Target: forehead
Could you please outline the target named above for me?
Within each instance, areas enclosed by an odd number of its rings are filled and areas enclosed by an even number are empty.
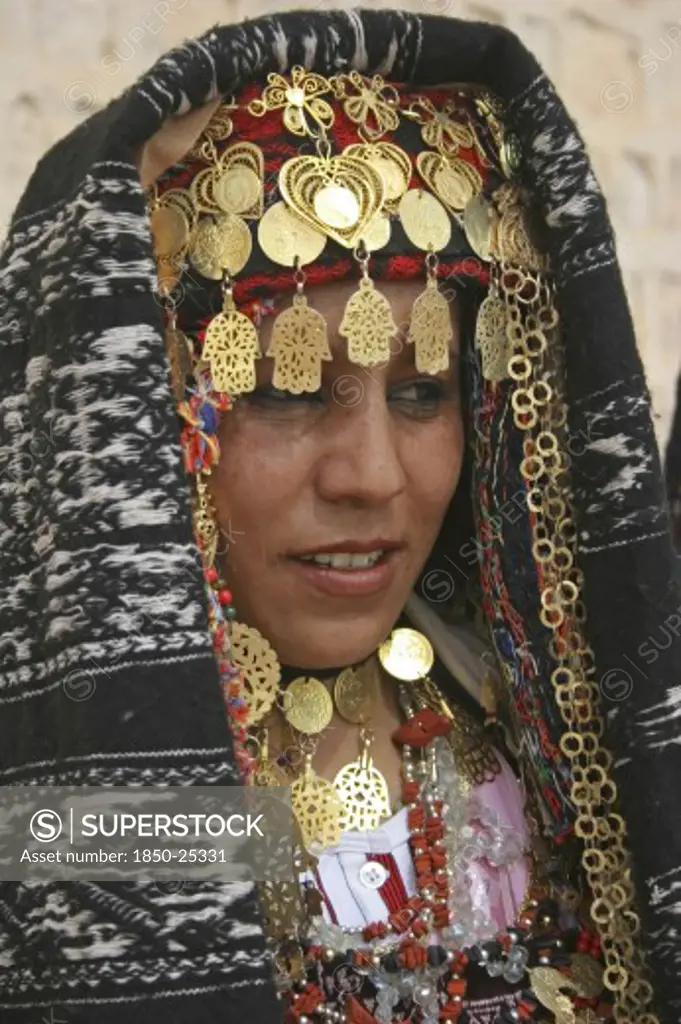
[[[310,306],[322,314],[327,321],[329,343],[334,352],[334,356],[339,357],[345,351],[347,343],[339,331],[346,304],[358,287],[359,273],[356,278],[305,287],[305,293]],[[413,303],[425,288],[425,279],[400,281],[379,281],[375,283],[376,287],[389,301],[394,321],[398,327],[398,336],[406,335],[410,322]],[[267,351],[275,316],[264,317],[259,329],[260,340],[263,351]],[[459,310],[457,300],[454,296],[449,303],[455,337],[454,347],[458,337]],[[281,296],[277,311],[287,308],[291,301],[291,294]],[[397,351],[402,351],[408,356],[413,346],[401,346]]]

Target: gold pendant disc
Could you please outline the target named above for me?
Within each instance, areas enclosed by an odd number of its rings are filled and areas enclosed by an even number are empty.
[[[283,713],[288,723],[298,731],[310,735],[322,732],[329,724],[333,716],[333,703],[327,687],[319,680],[313,677],[299,677],[290,683],[283,696]]]
[[[415,681],[426,676],[431,669],[434,662],[434,652],[429,640],[422,633],[410,628],[400,628],[392,631],[390,637],[379,647],[378,656],[382,666],[388,674],[403,681]]]

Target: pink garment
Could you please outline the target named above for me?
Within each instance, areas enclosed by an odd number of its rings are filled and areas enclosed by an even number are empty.
[[[324,920],[358,931],[370,922],[386,920],[389,914],[399,910],[405,900],[416,893],[416,879],[408,840],[407,809],[403,808],[379,828],[370,832],[345,831],[337,845],[324,851],[319,857],[315,877],[308,875],[322,894]],[[468,875],[473,906],[492,918],[494,925],[493,932],[511,925],[525,896],[529,880],[529,865],[526,856],[521,856],[497,868],[484,857],[469,864]],[[499,756],[502,770],[495,780],[474,788],[475,803],[494,812],[504,838],[512,837],[520,849],[528,849],[528,833],[523,811],[523,797],[519,784],[508,764]],[[477,833],[490,831],[473,816],[469,824]]]
[[[523,856],[500,867],[491,864],[487,859],[475,862],[469,868],[474,904],[485,908],[499,930],[513,924],[526,894],[530,879],[530,869],[528,857]],[[524,800],[520,786],[509,765],[501,756],[497,755],[502,768],[501,772],[494,780],[476,788],[475,793],[480,803],[495,813],[502,829],[506,826],[513,831],[521,848],[527,851],[529,844],[529,835],[523,810]]]

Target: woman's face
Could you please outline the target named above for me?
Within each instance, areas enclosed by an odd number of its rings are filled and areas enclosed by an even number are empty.
[[[338,332],[345,304],[357,283],[343,282],[310,288],[309,303],[327,318],[333,361],[323,363],[322,388],[318,393],[296,396],[271,389],[272,359],[258,360],[258,387],[253,394],[240,398],[223,418],[219,433],[221,459],[210,481],[213,498],[227,547],[221,567],[233,595],[238,619],[257,628],[273,645],[283,663],[316,670],[350,664],[367,657],[389,634],[430,552],[459,479],[463,446],[458,360],[459,322],[456,304],[450,304],[454,336],[450,370],[435,377],[421,375],[415,370],[413,345],[405,343],[406,331],[393,341],[390,363],[367,371],[347,361],[346,342]],[[381,282],[380,289],[390,301],[395,322],[404,328],[423,282]],[[262,349],[267,351],[272,327],[271,316],[260,327]]]

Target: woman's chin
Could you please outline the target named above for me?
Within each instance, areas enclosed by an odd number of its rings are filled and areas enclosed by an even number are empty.
[[[366,628],[354,631],[350,628],[346,629],[342,635],[338,635],[338,629],[326,631],[318,628],[314,631],[307,631],[297,628],[294,632],[280,637],[279,643],[268,636],[276,651],[281,663],[321,672],[325,670],[358,663],[369,657],[385,638],[391,627],[385,628]]]

